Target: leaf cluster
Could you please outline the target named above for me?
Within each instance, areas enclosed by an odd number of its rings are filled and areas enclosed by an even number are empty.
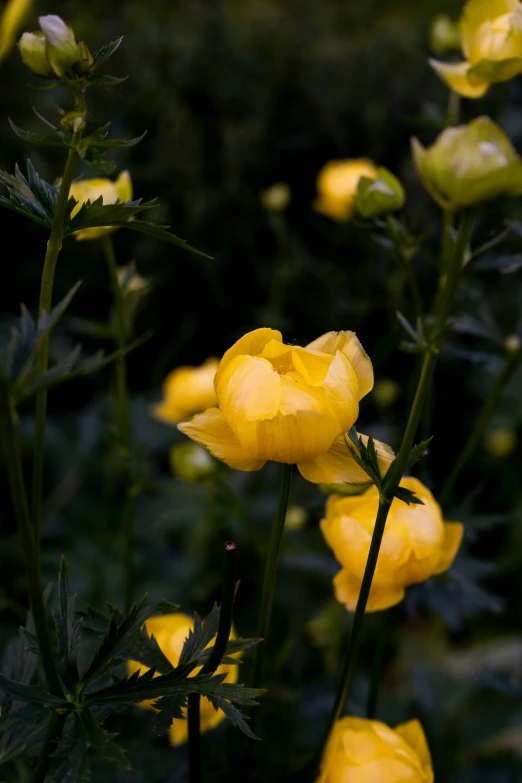
[[[195,618],[194,629],[188,634],[177,666],[173,666],[160,649],[154,637],[148,634],[144,624],[151,616],[176,611],[177,606],[166,601],[150,606],[146,596],[125,614],[109,603],[106,613],[89,608],[84,612],[76,612],[66,560],[62,557],[58,583],[58,603],[54,616],[56,645],[54,651],[55,664],[65,690],[65,698],[57,697],[43,688],[37,677],[38,650],[32,628],[22,629],[17,645],[9,651],[0,676],[0,764],[12,761],[25,754],[27,747],[42,741],[53,714],[65,716],[65,727],[52,759],[51,779],[82,782],[90,779],[91,759],[103,759],[126,769],[130,767],[125,751],[103,725],[108,716],[114,712],[146,700],[154,700],[156,728],[166,731],[174,718],[182,718],[190,693],[205,695],[217,709],[222,709],[230,720],[250,737],[255,738],[240,707],[257,705],[255,699],[263,691],[225,682],[226,674],[205,674],[199,671],[212,650],[212,642],[218,629],[220,610],[216,605],[206,619]],[[100,640],[90,660],[80,668],[78,661],[82,633],[94,633]],[[239,663],[235,656],[258,642],[251,639],[238,639],[230,641],[221,663]],[[129,659],[143,664],[143,668],[130,675],[117,672]]]

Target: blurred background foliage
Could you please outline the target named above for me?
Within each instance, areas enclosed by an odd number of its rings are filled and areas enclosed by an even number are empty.
[[[117,167],[130,169],[136,197],[161,199],[153,218],[214,257],[207,261],[127,231],[113,235],[120,264],[135,260],[139,272],[153,284],[137,316],[136,333],[152,328],[155,337],[128,357],[135,439],[141,444],[147,487],[137,500],[137,593],[179,602],[183,611],[207,613],[219,595],[221,543],[231,537],[239,544],[241,581],[235,623],[242,635],[253,635],[266,541],[277,500],[278,470],[274,464],[255,474],[236,473],[222,466],[200,484],[188,484],[170,474],[169,448],[183,439],[176,430],[151,420],[149,410],[169,369],[219,355],[244,332],[264,324],[283,328],[285,339],[303,344],[330,329],[354,329],[372,358],[378,384],[361,406],[361,429],[397,446],[416,375],[417,357],[399,352],[402,335],[394,310],[414,316],[402,274],[388,251],[352,224],[336,224],[313,211],[316,174],[328,159],[365,156],[392,170],[406,183],[408,223],[428,237],[413,263],[427,306],[433,296],[441,217],[416,178],[408,150],[411,134],[430,142],[444,122],[448,92],[427,65],[430,21],[441,11],[458,17],[462,3],[409,0],[174,0],[126,0],[110,4],[97,0],[56,0],[52,6],[38,1],[26,29],[36,29],[38,13],[57,13],[74,24],[76,35],[94,48],[123,33],[125,42],[111,62],[110,73],[130,76],[117,90],[89,94],[89,117],[100,124],[112,119],[113,136],[147,135],[139,147],[116,154]],[[380,717],[391,724],[418,716],[427,730],[438,783],[514,783],[522,780],[522,528],[521,465],[522,373],[516,373],[487,436],[459,480],[447,518],[465,522],[465,546],[450,574],[410,590],[406,601],[388,614]],[[296,476],[291,502],[305,510],[288,526],[277,587],[270,695],[265,698],[265,774],[282,781],[321,735],[337,683],[339,658],[350,617],[333,599],[331,579],[338,568],[318,529],[325,497]],[[67,555],[80,606],[122,601],[118,494],[111,471],[112,446],[107,388],[113,383],[110,369],[51,393],[45,482],[44,571],[47,580],[55,579],[61,552]],[[496,250],[469,266],[458,304],[458,321],[437,370],[431,412],[423,431],[435,435],[428,459],[417,473],[437,494],[502,363],[504,339],[522,331],[520,238],[514,233]],[[53,340],[56,353],[80,340],[88,350],[103,346],[111,316],[111,295],[100,243],[68,240],[58,263],[56,302],[79,278],[84,281],[68,319]],[[14,52],[2,66],[0,165],[10,171],[29,155],[41,175],[52,181],[62,170],[61,152],[27,149],[10,131],[7,116],[23,127],[40,130],[30,104],[49,116],[65,96],[26,89],[34,81]],[[46,235],[5,210],[0,214],[3,266],[0,300],[1,331],[7,334],[21,302],[36,310]],[[100,766],[94,780],[183,781],[186,755],[152,733],[150,713],[137,710],[112,721],[128,749],[134,771],[117,776]],[[26,612],[23,572],[4,470],[0,479],[0,646],[6,646]],[[208,780],[230,780],[229,764],[238,780],[258,778],[252,748],[233,728],[223,726],[203,738],[210,755]],[[492,89],[484,100],[464,103],[465,119],[487,112],[522,149],[522,87],[517,79]],[[364,715],[373,651],[385,618],[370,616],[349,709]],[[506,219],[521,220],[520,201],[488,208],[479,221],[475,242],[487,241]],[[259,192],[278,181],[288,182],[293,197],[286,213],[277,220],[262,208]],[[20,411],[29,467],[33,412],[30,405]]]

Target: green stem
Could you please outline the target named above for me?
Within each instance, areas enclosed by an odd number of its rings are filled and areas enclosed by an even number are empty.
[[[522,360],[522,344],[518,349],[511,351],[507,356],[503,367],[496,379],[486,399],[470,434],[455,462],[451,473],[444,485],[439,497],[439,503],[444,509],[451,500],[453,489],[457,479],[470,458],[478,447],[485,433],[493,415],[498,406],[506,387]]]
[[[207,661],[201,670],[201,674],[212,674],[217,670],[226,651],[232,626],[236,579],[236,545],[232,542],[226,542],[224,549],[224,572],[218,631],[214,645]],[[189,783],[200,783],[202,778],[201,749],[200,720],[200,694],[189,694],[187,715],[188,729]]]
[[[340,683],[330,717],[325,738],[325,743],[334,725],[341,716],[348,694],[355,665],[360,638],[360,632],[377,563],[380,548],[388,515],[395,493],[406,470],[409,457],[425,402],[431,386],[433,375],[449,313],[453,303],[465,256],[473,224],[473,217],[471,213],[463,213],[456,242],[453,251],[450,267],[446,276],[439,302],[439,308],[435,315],[431,345],[425,354],[416,392],[398,455],[386,475],[380,499],[371,543],[350,633]]]
[[[7,382],[0,378],[0,413],[2,424],[2,441],[6,456],[7,462],[11,496],[17,520],[21,546],[24,562],[30,606],[33,617],[41,662],[48,688],[55,695],[63,697],[63,690],[55,666],[43,595],[39,562],[34,528],[31,522],[23,472],[20,441],[15,412],[9,393]]]
[[[263,680],[266,655],[267,641],[269,633],[279,556],[290,494],[293,465],[282,464],[280,489],[277,509],[270,540],[268,556],[266,561],[262,591],[261,603],[258,621],[257,637],[264,641],[257,645],[254,657],[252,687],[258,688]]]
[[[134,553],[135,501],[132,484],[131,456],[132,441],[130,403],[127,383],[126,362],[125,355],[120,353],[116,359],[115,363],[117,398],[117,417],[125,486],[125,495],[122,514],[123,560],[124,602],[127,612],[132,605],[134,596]],[[106,234],[101,240],[106,260],[113,297],[115,320],[115,337],[117,346],[120,352],[125,348],[127,333],[124,296],[118,276],[118,268],[111,234]]]
[[[52,226],[45,257],[41,281],[39,308],[39,316],[44,311],[49,312],[51,308],[56,265],[62,247],[63,233],[70,188],[74,174],[77,157],[77,152],[72,147],[69,151],[60,187]],[[39,556],[42,514],[43,474],[47,410],[47,391],[42,390],[37,393],[36,402],[32,484],[32,522],[34,526],[38,560]],[[47,372],[49,357],[49,336],[45,335],[38,345],[36,357],[36,368],[39,375]]]
[[[449,95],[447,112],[446,119],[446,127],[458,125],[460,120],[461,96],[455,91],[451,90]]]
[[[384,659],[384,654],[387,644],[390,627],[389,617],[390,611],[388,610],[383,616],[377,618],[379,625],[373,659],[370,686],[367,705],[366,716],[369,719],[374,719],[377,713],[380,685]]]
[[[43,783],[51,766],[52,760],[52,754],[56,749],[56,745],[63,731],[67,716],[53,711],[49,724],[44,741],[37,763],[32,772],[29,783]]]

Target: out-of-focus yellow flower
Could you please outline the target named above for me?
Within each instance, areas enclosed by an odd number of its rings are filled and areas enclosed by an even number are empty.
[[[378,405],[386,406],[390,406],[394,404],[398,398],[401,392],[401,387],[393,378],[381,378],[376,383],[373,392],[374,397]]]
[[[78,201],[72,212],[72,217],[78,213],[82,205],[88,201],[93,202],[101,196],[105,206],[118,202],[125,203],[132,200],[132,183],[129,171],[123,171],[115,182],[106,178],[96,178],[76,181],[71,184],[70,195]],[[117,229],[114,227],[92,227],[75,232],[76,239],[80,241],[97,239]]]
[[[174,613],[151,618],[144,623],[149,636],[154,636],[162,652],[173,666],[177,666],[184,642],[194,625],[193,619],[189,616],[182,613]],[[206,697],[202,697],[200,709],[200,726],[202,732],[208,731],[221,723],[225,716],[222,710],[215,710],[211,703]],[[170,740],[173,745],[180,745],[187,741],[188,729],[186,719],[174,719],[171,725],[169,733]],[[238,676],[237,665],[228,664],[219,666],[216,673],[221,674],[226,674],[225,682],[236,683]],[[144,674],[149,668],[136,661],[128,661],[128,673],[132,674],[139,670]],[[154,709],[154,701],[143,701],[139,706],[149,709]],[[197,667],[189,676],[194,676],[200,671],[201,667]],[[235,638],[233,631],[230,638]],[[213,642],[207,646],[212,646]]]
[[[332,731],[325,750],[317,783],[377,783],[433,783],[434,777],[431,758],[425,735],[420,723],[416,720],[401,724],[392,729],[382,722],[346,716],[337,722]]]
[[[484,94],[492,83],[507,81],[522,72],[522,4],[517,0],[469,0],[464,9],[461,19],[462,48],[466,61],[458,63],[445,63],[435,60],[430,60],[431,65],[452,90],[468,98],[479,98]]]
[[[461,40],[460,22],[452,20],[447,14],[441,14],[434,19],[430,28],[430,43],[431,47],[436,53],[441,54],[449,52],[458,51],[461,49]]]
[[[260,199],[263,207],[269,212],[278,213],[285,211],[291,200],[291,191],[289,185],[284,182],[278,182],[261,192]]]
[[[305,527],[308,517],[306,509],[301,506],[292,505],[288,507],[285,522],[285,529],[293,531],[301,529]]]
[[[518,351],[522,343],[521,338],[516,334],[510,334],[506,339],[504,343],[504,347],[505,347],[507,351],[512,352]]]
[[[513,452],[517,445],[518,439],[516,431],[512,428],[505,427],[499,428],[491,429],[487,435],[486,440],[486,448],[491,455],[498,458],[503,458],[508,456]]]
[[[215,358],[209,358],[201,365],[197,367],[187,366],[178,367],[169,374],[163,384],[163,400],[152,408],[153,416],[169,424],[177,424],[189,415],[201,412],[216,405],[217,399],[214,387],[214,381],[219,364],[219,360]]]
[[[364,159],[333,160],[324,165],[317,178],[317,196],[314,206],[315,210],[337,221],[342,222],[349,220],[354,212],[356,194],[360,179],[364,177],[375,180],[378,176],[378,169],[370,160]]]
[[[450,567],[462,540],[463,527],[459,522],[444,523],[440,507],[429,490],[415,477],[402,478],[401,486],[413,491],[423,501],[423,505],[405,503],[395,497],[389,512],[366,611],[371,612],[383,610],[397,604],[404,598],[406,586],[424,581],[434,574],[440,574]],[[323,534],[343,569],[333,578],[336,598],[351,611],[355,609],[367,560],[379,502],[378,489],[374,486],[361,496],[343,497],[334,494],[327,499],[326,516],[320,524]]]
[[[197,444],[189,442],[183,442],[175,445],[171,448],[169,454],[172,471],[174,475],[182,479],[188,483],[196,483],[207,478],[215,472],[216,463],[206,450]]]
[[[313,483],[365,483],[369,478],[356,463],[344,440],[344,435],[357,419],[360,401],[373,387],[373,370],[371,362],[354,333],[345,331],[326,333],[304,348],[283,343],[281,332],[267,328],[261,328],[247,334],[235,343],[223,356],[214,382],[219,407],[213,407],[185,422],[178,424],[178,429],[205,447],[216,457],[235,469],[246,471],[259,470],[268,460],[297,465],[302,475]],[[384,474],[393,458],[393,451],[383,444],[375,442]]]
[[[363,176],[359,181],[355,197],[355,210],[364,218],[372,218],[386,215],[399,210],[404,206],[405,194],[401,182],[390,171],[383,167],[378,167],[376,178]]]
[[[6,58],[12,50],[15,44],[16,38],[22,26],[32,7],[32,0],[7,0],[0,15],[0,63]]]
[[[467,125],[447,128],[441,133],[431,147],[425,149],[416,138],[412,138],[412,151],[418,174],[429,193],[444,209],[457,209],[504,196],[516,196],[522,194],[522,161],[504,132],[488,117],[482,116]]]

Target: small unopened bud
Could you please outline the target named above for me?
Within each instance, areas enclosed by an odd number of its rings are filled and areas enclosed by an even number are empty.
[[[512,334],[507,337],[504,343],[505,349],[510,352],[514,352],[518,350],[521,346],[522,342],[521,338],[516,334]]]
[[[71,26],[67,24],[57,15],[48,15],[39,17],[39,24],[47,42],[47,54],[51,65],[54,71],[57,76],[63,76],[80,57],[79,48],[76,42],[74,32]]]
[[[284,182],[278,182],[261,192],[260,199],[263,207],[269,212],[278,213],[285,211],[291,200],[291,193],[289,185]]]
[[[74,65],[74,70],[80,73],[85,73],[92,66],[94,62],[94,58],[89,48],[83,41],[82,41],[78,43],[78,58]]]
[[[47,56],[47,45],[45,37],[43,33],[39,32],[32,33],[26,32],[22,36],[18,44],[22,60],[27,67],[34,73],[45,78],[51,78],[55,75]]]
[[[448,53],[454,51],[460,51],[461,47],[461,33],[459,21],[455,21],[445,14],[441,14],[434,19],[430,29],[430,44],[432,49],[438,54]]]
[[[59,123],[67,130],[73,133],[77,133],[85,127],[85,113],[73,110],[64,113]]]
[[[399,180],[389,171],[385,168],[379,166],[376,178],[362,177],[359,182],[355,198],[355,209],[363,218],[371,218],[381,216],[402,209],[405,199],[404,190]]]

